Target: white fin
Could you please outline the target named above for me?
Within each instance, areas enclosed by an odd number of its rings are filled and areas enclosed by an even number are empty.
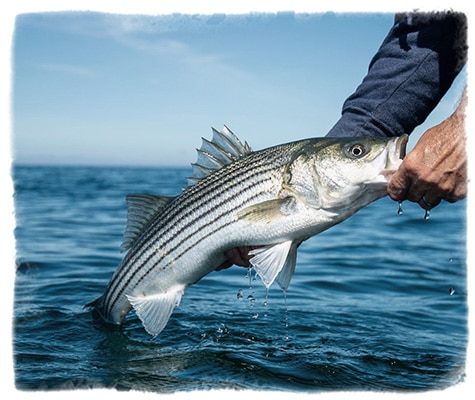
[[[295,210],[296,203],[294,197],[289,196],[284,198],[265,201],[260,203],[255,204],[245,208],[238,212],[238,218],[242,220],[246,220],[250,222],[256,222],[268,224],[275,220],[292,214]]]
[[[260,277],[266,287],[269,288],[287,263],[288,258],[290,261],[287,267],[291,269],[295,268],[295,260],[293,261],[288,257],[292,247],[292,241],[287,241],[275,245],[271,245],[257,248],[250,251],[249,254],[254,256],[249,260],[256,272]],[[288,285],[291,277],[287,278],[288,272],[282,276],[281,282]],[[293,274],[293,270],[289,272]]]
[[[296,265],[297,253],[297,246],[292,243],[291,249],[289,251],[287,258],[283,267],[276,278],[276,281],[281,289],[285,291],[288,289],[291,280],[294,274]]]
[[[127,223],[122,242],[121,248],[121,252],[128,250],[145,230],[148,225],[153,219],[169,202],[173,200],[173,197],[169,197],[141,194],[127,195],[126,200],[128,208]]]
[[[202,145],[200,149],[197,149],[198,157],[196,163],[192,164],[193,170],[193,176],[187,180],[192,185],[224,166],[229,164],[241,157],[252,152],[252,150],[246,141],[244,145],[231,130],[224,126],[221,133],[212,127],[213,137],[211,141],[202,138]]]
[[[144,297],[126,296],[135,310],[143,325],[146,331],[153,336],[157,336],[165,327],[175,307],[179,305],[182,296],[184,291],[180,288],[168,292]]]

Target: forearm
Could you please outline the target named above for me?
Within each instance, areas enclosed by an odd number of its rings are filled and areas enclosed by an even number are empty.
[[[412,17],[407,15],[398,19],[371,62],[368,73],[355,92],[344,102],[341,118],[326,136],[397,136],[411,132],[426,119],[449,88],[456,76],[464,66],[467,57],[466,34],[466,18],[463,14],[451,13],[442,14],[416,14]]]

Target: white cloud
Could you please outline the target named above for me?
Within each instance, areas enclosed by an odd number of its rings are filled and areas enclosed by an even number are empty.
[[[47,71],[56,72],[60,72],[74,75],[79,76],[89,77],[93,77],[97,75],[96,72],[91,69],[80,66],[68,64],[56,63],[44,63],[38,65],[39,68]]]

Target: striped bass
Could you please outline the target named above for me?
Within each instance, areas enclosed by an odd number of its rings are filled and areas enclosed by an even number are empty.
[[[151,195],[129,195],[126,199],[128,207],[127,225],[121,249],[127,253],[113,275],[104,294],[86,306],[92,308],[105,322],[120,325],[133,306],[147,333],[156,336],[164,329],[175,307],[179,304],[185,289],[227,261],[225,251],[240,246],[260,246],[251,251],[251,264],[267,288],[275,281],[286,290],[295,271],[297,247],[306,239],[344,220],[366,205],[386,195],[387,180],[398,167],[405,152],[407,135],[397,138],[315,138],[302,140],[253,152],[247,143],[243,143],[225,126],[221,132],[213,129],[212,141],[204,139],[188,185],[177,198]]]

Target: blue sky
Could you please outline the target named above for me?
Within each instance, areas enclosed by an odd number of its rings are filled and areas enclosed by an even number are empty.
[[[91,12],[20,13],[15,20],[12,57],[12,129],[13,157],[17,163],[61,164],[188,165],[196,159],[195,148],[200,146],[201,136],[211,137],[211,126],[220,128],[225,124],[255,149],[312,136],[324,136],[339,117],[343,100],[353,92],[366,73],[370,61],[393,23],[394,13],[302,13],[286,12],[276,13],[160,15],[122,14]],[[438,123],[452,111],[463,84],[457,84],[427,123]]]

